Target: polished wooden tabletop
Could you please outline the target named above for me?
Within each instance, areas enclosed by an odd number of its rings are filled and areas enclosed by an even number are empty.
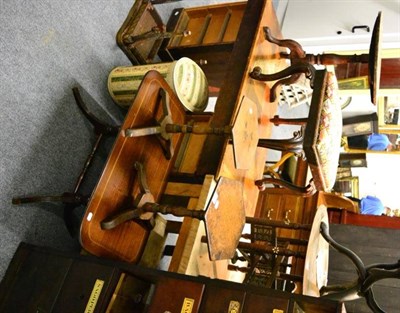
[[[230,66],[218,96],[214,112],[209,124],[215,127],[222,127],[226,125],[234,125],[238,112],[242,103],[253,103],[257,109],[258,133],[258,138],[267,138],[271,136],[272,125],[269,120],[276,114],[277,102],[271,103],[269,101],[271,83],[256,81],[249,77],[249,73],[256,66],[260,66],[263,72],[270,73],[278,72],[287,66],[286,61],[280,58],[281,48],[264,40],[263,26],[268,26],[276,37],[282,38],[279,25],[271,1],[265,0],[248,1],[236,42],[229,61]],[[206,138],[197,163],[195,173],[201,175],[214,175],[216,180],[221,176],[241,182],[243,189],[242,195],[246,216],[254,216],[259,192],[254,182],[262,177],[267,154],[267,149],[257,147],[253,156],[247,156],[249,164],[248,169],[240,169],[236,168],[234,148],[230,138],[210,135]],[[202,226],[197,223],[184,223],[178,238],[169,270],[197,275],[196,269],[193,265],[196,261],[195,253],[200,247],[193,245],[197,238],[201,238]],[[242,151],[245,155],[248,151]]]
[[[161,75],[155,71],[150,71],[144,78],[137,94],[125,118],[120,132],[115,141],[106,163],[102,174],[93,192],[81,224],[80,239],[83,248],[89,252],[97,256],[112,258],[130,262],[137,262],[140,257],[146,243],[149,230],[139,221],[130,221],[109,230],[101,229],[100,224],[104,219],[122,210],[132,207],[135,198],[140,192],[137,176],[137,172],[134,167],[135,162],[141,162],[147,172],[147,182],[156,202],[164,191],[167,182],[167,178],[175,159],[167,160],[156,136],[149,136],[132,138],[124,137],[122,131],[130,128],[151,126],[164,114],[161,101],[160,89],[165,90],[173,119],[178,123],[184,123],[186,118],[185,111],[174,93]],[[174,134],[171,139],[173,147],[177,151],[182,138],[183,134]]]
[[[248,1],[235,46],[229,61],[230,65],[216,103],[215,110],[210,122],[211,126],[221,126],[234,123],[235,118],[242,102],[250,101],[255,103],[258,111],[258,138],[268,138],[271,134],[272,125],[269,121],[277,111],[277,102],[269,103],[270,84],[254,80],[248,75],[255,66],[261,67],[262,71],[268,73],[274,73],[281,70],[287,66],[285,60],[279,58],[280,48],[276,45],[272,44],[265,40],[263,30],[264,25],[270,27],[274,36],[281,38],[280,28],[271,1],[263,0]],[[212,174],[217,178],[222,176],[242,181],[244,186],[244,199],[246,214],[250,216],[254,215],[259,189],[255,186],[254,181],[261,178],[263,173],[267,152],[265,148],[257,148],[253,158],[249,161],[251,165],[246,170],[236,169],[235,164],[235,157],[233,147],[227,138],[215,136],[208,136],[203,147],[197,169],[197,174]]]

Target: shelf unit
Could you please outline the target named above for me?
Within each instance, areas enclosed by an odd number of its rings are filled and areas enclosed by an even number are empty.
[[[237,37],[243,15],[246,8],[247,2],[239,2],[235,3],[223,4],[173,10],[167,25],[167,30],[173,34],[170,38],[165,39],[159,52],[160,58],[164,61],[169,61],[176,60],[182,57],[189,57],[201,66],[206,75],[210,86],[217,90],[221,85],[227,70],[228,61]]]
[[[300,312],[316,313],[345,312],[343,303],[325,299],[303,296],[275,290],[203,277],[196,277],[142,267],[137,265],[57,251],[23,243],[19,246],[0,286],[0,312],[114,312],[145,312],[149,313],[170,312],[208,312],[275,313]]]

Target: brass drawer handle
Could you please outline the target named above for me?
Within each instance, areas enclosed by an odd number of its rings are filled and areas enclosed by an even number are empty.
[[[267,215],[267,219],[271,220],[272,218],[271,217],[271,213],[275,210],[271,208],[269,210],[268,208]]]
[[[289,213],[291,213],[291,210],[287,210],[285,213],[284,222],[286,224],[290,224]]]

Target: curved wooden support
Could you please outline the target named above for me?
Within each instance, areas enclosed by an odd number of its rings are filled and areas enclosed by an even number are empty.
[[[290,85],[295,83],[300,79],[301,75],[296,73],[289,77],[279,80],[271,87],[270,92],[270,102],[274,102],[276,100],[277,90],[279,86],[284,85]]]
[[[292,152],[298,156],[303,157],[304,154],[303,149],[304,132],[303,127],[300,130],[293,133],[293,138],[287,139],[259,139],[258,144],[259,147],[262,147],[275,150],[282,151]]]
[[[367,272],[368,276],[363,283],[361,290],[363,292],[365,292],[371,288],[374,283],[378,281],[383,279],[394,278],[400,279],[400,259],[398,262],[390,264],[375,264],[367,267]]]
[[[30,203],[47,202],[61,202],[65,205],[63,211],[63,217],[67,230],[73,238],[77,233],[79,226],[79,220],[73,213],[76,207],[83,205],[87,205],[90,196],[78,194],[77,192],[72,193],[66,192],[61,195],[51,196],[43,196],[21,197],[16,197],[12,199],[12,203],[17,205]]]
[[[283,155],[279,161],[274,164],[270,166],[265,166],[264,171],[264,175],[268,175],[274,178],[280,178],[280,176],[276,171],[275,173],[275,169],[277,169],[283,164],[291,157],[294,156],[294,153],[290,152]]]
[[[273,81],[285,78],[295,74],[300,74],[304,73],[309,80],[313,80],[315,73],[315,68],[311,64],[304,62],[298,62],[300,63],[293,64],[286,68],[278,72],[271,74],[263,74],[262,69],[258,66],[254,67],[254,69],[249,74],[251,78],[261,81]]]
[[[279,80],[271,87],[270,98],[270,102],[275,101],[276,97],[276,91],[279,86],[283,84],[292,84],[296,82],[300,78],[301,74],[305,74],[308,79],[310,79],[310,84],[312,88],[313,84],[313,80],[315,75],[315,68],[311,64],[304,62],[299,62],[292,65],[283,70],[276,73],[270,74],[263,74],[261,68],[257,66],[249,73],[250,77],[256,80],[263,81],[272,81]]]
[[[264,35],[265,39],[272,43],[276,44],[279,46],[284,47],[290,49],[290,58],[293,59],[303,59],[306,55],[305,51],[302,48],[302,47],[297,41],[289,39],[280,39],[276,38],[273,36],[269,27],[263,27]]]
[[[76,104],[82,113],[92,125],[94,128],[94,132],[96,136],[96,140],[92,147],[92,149],[86,160],[82,169],[75,184],[74,193],[78,192],[85,176],[92,163],[94,156],[97,151],[100,144],[104,136],[111,135],[117,135],[119,130],[119,126],[114,126],[104,122],[99,119],[89,111],[86,105],[81,96],[79,89],[76,87],[72,88],[72,89]]]
[[[366,277],[367,271],[366,273],[366,268],[364,264],[360,258],[351,250],[343,246],[338,243],[331,237],[329,233],[328,226],[324,223],[322,222],[320,226],[320,232],[324,239],[334,248],[339,252],[347,256],[355,266],[357,270],[359,278],[363,281]]]
[[[364,296],[366,300],[367,304],[372,311],[372,312],[377,313],[386,313],[385,311],[381,309],[379,305],[377,303],[374,296],[372,289],[369,289],[367,293]]]
[[[137,172],[137,179],[140,191],[140,192],[135,198],[130,208],[122,210],[108,217],[101,222],[100,225],[102,229],[112,229],[125,222],[135,219],[139,218],[143,220],[150,220],[153,216],[153,212],[147,212],[141,209],[146,203],[154,203],[155,200],[148,186],[145,170],[143,166],[140,162],[135,162],[134,166]]]
[[[323,221],[320,226],[320,233],[336,250],[348,257],[356,267],[358,272],[358,278],[348,284],[325,286],[320,289],[320,296],[340,301],[354,300],[364,297],[366,300],[367,304],[373,312],[380,313],[385,313],[376,302],[373,291],[371,288],[374,283],[382,279],[395,278],[400,279],[400,260],[395,263],[387,264],[383,263],[370,265],[366,267],[364,265],[360,258],[352,251],[334,241],[329,234],[328,227]]]
[[[117,135],[119,130],[119,126],[114,126],[104,122],[97,118],[94,114],[90,112],[83,100],[77,87],[73,87],[75,88],[72,88],[73,94],[77,105],[81,111],[88,120],[93,126],[94,127],[94,131],[96,134],[113,135]]]
[[[176,216],[186,216],[199,219],[203,219],[206,211],[190,210],[185,207],[180,207],[155,203],[155,200],[149,189],[147,182],[146,175],[143,165],[139,162],[135,162],[134,166],[138,173],[138,180],[140,191],[139,195],[134,200],[130,208],[118,212],[104,219],[100,224],[101,228],[105,230],[109,230],[114,228],[121,224],[134,219],[149,220],[152,218],[155,213],[168,214],[172,214]]]

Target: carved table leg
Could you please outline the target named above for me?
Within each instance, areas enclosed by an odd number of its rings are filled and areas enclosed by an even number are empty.
[[[304,62],[299,62],[294,64],[281,71],[271,74],[263,74],[261,68],[257,66],[249,73],[250,77],[256,80],[263,81],[272,81],[279,80],[271,87],[270,100],[271,102],[275,101],[276,97],[276,91],[277,87],[283,84],[291,84],[296,82],[300,77],[303,72],[307,78],[311,80],[310,84],[313,85],[313,81],[315,69],[311,64]]]
[[[259,139],[258,144],[259,147],[262,147],[275,150],[282,151],[292,152],[298,156],[302,156],[303,154],[303,138],[304,140],[303,134],[304,132],[302,127],[300,130],[293,133],[293,137],[289,139]]]
[[[279,46],[287,48],[290,50],[290,58],[293,59],[301,59],[305,58],[306,54],[302,47],[297,41],[289,39],[278,39],[273,36],[269,27],[264,27],[263,30],[265,39],[272,43],[276,44]]]

